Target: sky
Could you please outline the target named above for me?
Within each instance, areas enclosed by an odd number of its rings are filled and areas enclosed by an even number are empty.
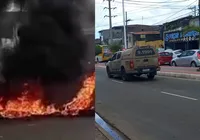
[[[176,19],[190,15],[194,15],[194,11],[188,8],[199,5],[198,4],[198,0],[124,0],[125,2],[125,11],[127,12],[127,16],[131,21],[127,23],[130,24],[137,24],[154,25],[158,25],[175,20]],[[99,34],[98,31],[109,28],[109,18],[104,16],[109,14],[109,13],[108,9],[104,9],[104,7],[108,7],[108,1],[106,0],[95,0],[95,38],[99,38]],[[122,0],[113,0],[115,1],[111,1],[111,6],[112,8],[117,7],[114,9],[112,9],[112,16],[117,16],[113,18],[112,19],[112,26],[116,26],[123,25],[122,2]]]

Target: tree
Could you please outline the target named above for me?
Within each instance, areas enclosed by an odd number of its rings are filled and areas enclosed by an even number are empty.
[[[97,45],[95,47],[95,56],[100,54],[102,51],[102,50],[101,46]]]
[[[121,45],[117,44],[113,44],[109,46],[109,49],[114,53],[120,50],[121,50]]]
[[[183,30],[183,32],[184,34],[190,31],[196,31],[200,33],[200,27],[196,26],[186,26]],[[199,36],[199,49],[200,47],[200,34]]]
[[[200,32],[200,27],[196,26],[186,26],[183,31],[183,33],[185,33],[189,31],[195,31]]]

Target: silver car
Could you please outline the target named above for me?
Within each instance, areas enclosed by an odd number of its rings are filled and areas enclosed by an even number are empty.
[[[172,59],[171,64],[173,66],[180,66],[195,67],[200,67],[200,50],[188,50],[183,52],[175,58]]]

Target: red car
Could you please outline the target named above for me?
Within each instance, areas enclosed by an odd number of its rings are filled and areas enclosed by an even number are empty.
[[[160,53],[159,54],[159,58],[158,59],[159,65],[166,65],[164,64],[170,65],[171,63],[172,57],[173,59],[173,54],[168,52],[162,52]]]

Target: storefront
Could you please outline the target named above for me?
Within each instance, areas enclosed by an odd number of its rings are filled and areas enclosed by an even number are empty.
[[[176,31],[176,32],[165,33],[164,35],[165,49],[171,49],[175,50],[177,49],[186,50],[195,49],[199,49],[199,32],[195,31],[190,31],[184,34],[180,31]]]

